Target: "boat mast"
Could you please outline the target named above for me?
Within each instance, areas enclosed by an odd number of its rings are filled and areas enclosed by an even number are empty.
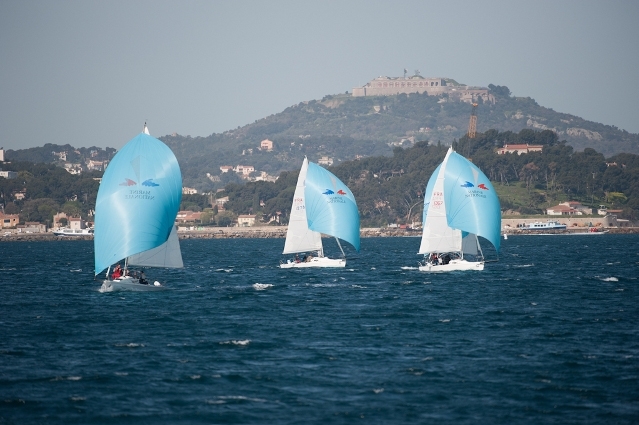
[[[341,251],[344,258],[346,258],[345,255],[345,254],[341,245],[341,243],[340,243],[338,238],[336,236],[335,239]]]

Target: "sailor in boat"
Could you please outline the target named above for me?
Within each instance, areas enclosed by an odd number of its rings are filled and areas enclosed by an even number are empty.
[[[115,280],[121,277],[122,276],[122,272],[120,264],[117,264],[112,274],[112,280]]]
[[[145,275],[144,270],[141,270],[139,276],[139,283],[141,284],[148,285],[148,281],[146,279]]]

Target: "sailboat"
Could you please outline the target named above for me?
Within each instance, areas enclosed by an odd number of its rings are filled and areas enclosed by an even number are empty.
[[[467,159],[455,152],[451,146],[443,161],[434,171],[427,184],[424,198],[423,233],[418,254],[424,254],[424,260],[419,267],[419,271],[438,272],[474,270],[483,270],[485,261],[477,236],[485,237],[499,252],[500,242],[501,214],[498,196],[489,180],[479,168]]]
[[[157,281],[151,284],[146,281],[143,268],[150,267],[181,268],[183,264],[175,223],[182,196],[182,183],[181,172],[176,158],[170,148],[159,140],[151,136],[145,123],[143,132],[131,140],[117,153],[109,164],[103,176],[98,192],[96,203],[94,234],[95,276],[107,269],[100,291],[105,292],[116,290],[130,290],[143,291],[163,289],[163,285]],[[115,279],[109,275],[112,265],[125,260],[123,274]],[[139,272],[131,270],[131,266],[140,267]]]
[[[347,241],[358,251],[360,247],[359,214],[354,196],[350,190],[336,176],[320,166],[309,161],[305,158],[301,167],[293,199],[290,217],[283,254],[295,254],[295,258],[281,263],[280,268],[339,267],[345,267],[346,263],[345,255],[339,239]],[[334,237],[342,253],[343,259],[332,259],[324,256],[322,240],[322,233]],[[300,253],[316,253],[316,255],[310,254],[300,258]]]

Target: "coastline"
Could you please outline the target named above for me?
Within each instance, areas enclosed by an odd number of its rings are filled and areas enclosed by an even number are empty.
[[[286,238],[287,226],[262,226],[260,227],[211,227],[194,230],[178,231],[179,240],[192,239],[221,239],[244,238]],[[8,235],[0,234],[0,242],[6,242],[21,241],[25,242],[46,241],[61,241],[92,240],[94,236],[56,236],[52,232],[46,233],[12,233]],[[360,233],[361,238],[374,237],[421,237],[421,230],[412,230],[388,228],[361,228]],[[639,227],[624,227],[622,228],[603,228],[607,234],[639,234]],[[570,228],[552,234],[586,234],[583,228]],[[505,232],[509,235],[540,234],[536,232],[513,231],[512,230]]]

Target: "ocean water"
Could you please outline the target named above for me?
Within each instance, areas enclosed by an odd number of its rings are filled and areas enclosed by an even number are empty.
[[[418,238],[363,238],[361,253],[350,252],[346,269],[322,270],[279,270],[283,239],[181,240],[185,270],[147,270],[147,278],[165,283],[169,289],[154,293],[99,292],[100,282],[93,279],[93,244],[88,241],[32,242],[0,242],[0,424],[328,424],[443,424],[627,424],[639,422],[639,235],[513,236],[503,242],[498,262],[487,264],[485,271],[429,275],[416,270]],[[338,250],[331,240],[326,243],[329,254]]]

